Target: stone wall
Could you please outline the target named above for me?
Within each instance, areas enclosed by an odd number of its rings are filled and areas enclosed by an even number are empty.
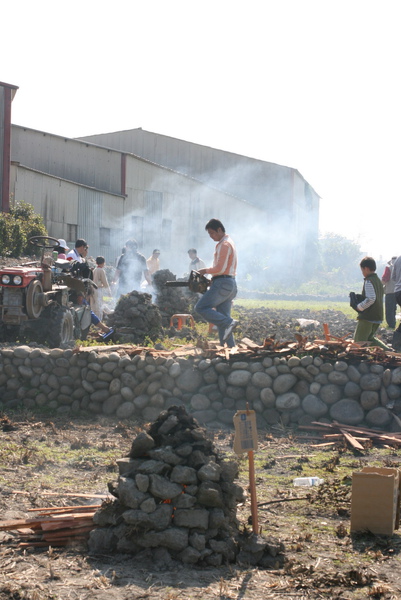
[[[39,348],[22,346],[0,348],[0,410],[45,409],[53,414],[81,415],[86,414],[113,415],[120,419],[139,417],[148,422],[156,419],[160,411],[174,405],[182,405],[201,423],[232,425],[232,418],[237,409],[246,409],[246,403],[257,412],[258,426],[264,427],[280,423],[287,425],[307,424],[314,420],[328,421],[333,420],[352,425],[362,425],[390,430],[396,425],[393,415],[401,415],[401,367],[389,368],[380,364],[364,362],[352,365],[342,360],[326,361],[320,356],[287,357],[267,356],[231,362],[218,358],[165,358],[148,355],[129,355],[122,352],[89,350],[81,351]]]

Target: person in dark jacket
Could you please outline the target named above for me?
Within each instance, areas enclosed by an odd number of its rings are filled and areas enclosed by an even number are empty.
[[[387,264],[383,273],[381,280],[383,284],[385,297],[385,303],[384,301],[386,321],[390,329],[395,329],[396,323],[396,312],[397,306],[395,290],[395,282],[392,277],[392,275],[394,264],[397,259],[397,256],[393,256]]]
[[[138,245],[135,239],[131,239],[126,242],[125,251],[120,257],[118,261],[115,273],[114,284],[118,284],[117,297],[130,292],[133,290],[139,290],[142,281],[145,277],[147,284],[151,286],[152,282],[146,262],[146,260],[144,256],[138,252]]]
[[[376,272],[376,261],[371,257],[364,257],[359,264],[364,278],[364,282],[362,292],[362,300],[353,307],[358,313],[358,321],[354,336],[354,342],[370,342],[370,345],[379,346],[387,350],[392,350],[376,337],[375,334],[383,320],[383,300],[384,292],[382,283]]]

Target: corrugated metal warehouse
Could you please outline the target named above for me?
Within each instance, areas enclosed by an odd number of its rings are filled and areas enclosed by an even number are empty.
[[[180,275],[187,271],[187,249],[195,246],[205,262],[211,263],[214,246],[204,230],[205,223],[212,217],[220,218],[238,245],[240,274],[244,276],[259,257],[265,257],[272,275],[276,272],[290,272],[294,265],[299,271],[312,260],[318,235],[319,197],[297,170],[137,129],[74,139],[11,125],[11,156],[10,193],[14,199],[29,202],[43,217],[50,236],[65,238],[71,247],[79,236],[88,240],[91,256],[104,255],[108,263],[114,263],[128,237],[137,238],[140,250],[147,258],[156,247],[161,249],[160,265]]]

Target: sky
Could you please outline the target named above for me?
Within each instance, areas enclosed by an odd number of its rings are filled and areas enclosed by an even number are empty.
[[[63,3],[46,0],[22,0],[1,5],[0,80],[19,87],[12,106],[12,123],[71,138],[140,127],[146,130],[297,169],[320,196],[320,234],[332,232],[356,241],[367,254],[385,259],[401,252],[401,245],[395,225],[398,219],[401,115],[399,0],[112,0],[72,0]]]

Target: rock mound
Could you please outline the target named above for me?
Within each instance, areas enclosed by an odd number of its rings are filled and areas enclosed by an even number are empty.
[[[238,562],[266,567],[275,567],[283,564],[283,547],[281,543],[272,539],[249,533],[240,532],[236,514],[237,503],[244,501],[244,491],[235,481],[238,475],[237,462],[219,454],[195,419],[187,413],[184,407],[173,406],[161,413],[146,432],[140,433],[133,441],[128,457],[117,461],[119,466],[119,477],[116,484],[109,484],[109,488],[116,497],[114,502],[105,504],[95,515],[94,521],[98,526],[90,535],[89,548],[91,553],[96,554],[115,551],[129,554],[151,553],[156,562],[162,554],[163,562],[169,564],[173,559],[188,564],[202,564],[216,566],[229,562]]]
[[[117,340],[121,343],[125,343],[142,344],[147,336],[153,341],[162,335],[162,320],[160,312],[157,306],[152,303],[152,296],[147,293],[141,293],[137,291],[133,291],[120,297],[117,303],[115,310],[107,319],[107,324],[115,329]]]

